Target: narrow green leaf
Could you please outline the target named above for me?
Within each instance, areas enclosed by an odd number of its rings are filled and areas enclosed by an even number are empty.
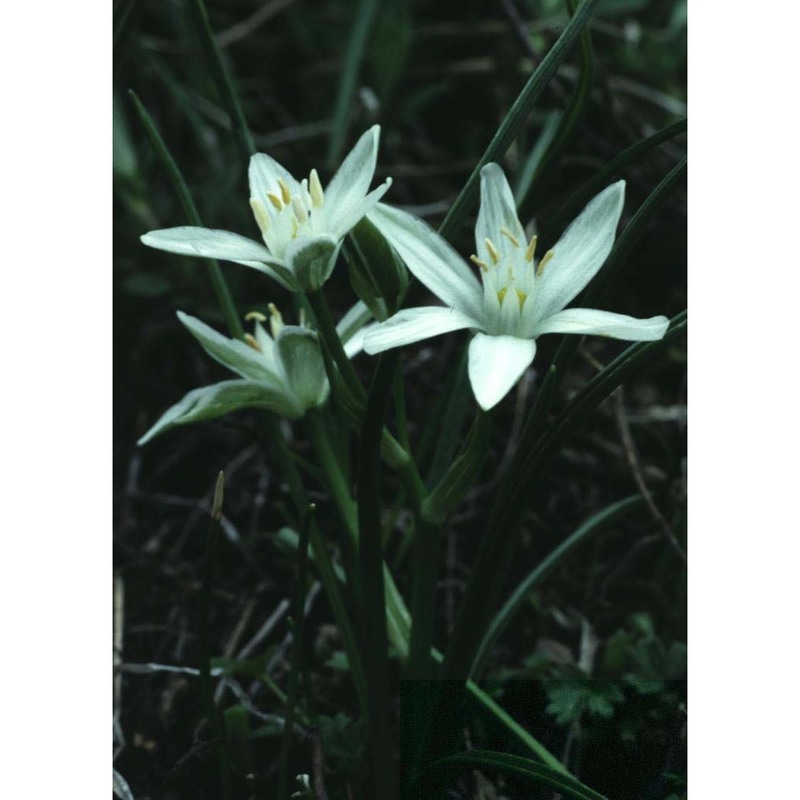
[[[513,104],[447,215],[439,229],[442,236],[449,239],[457,229],[477,195],[480,182],[480,170],[487,162],[500,160],[507,150],[546,86],[568,54],[572,46],[589,19],[597,0],[581,0],[580,5],[558,39],[541,62]]]
[[[341,156],[346,136],[348,118],[357,80],[359,68],[365,49],[369,33],[378,4],[377,0],[361,0],[355,13],[350,37],[348,41],[333,117],[333,124],[328,145],[327,158],[328,167],[332,169]]]
[[[202,226],[201,218],[185,181],[176,163],[159,133],[151,117],[135,93],[131,90],[129,94],[147,135],[169,178],[183,208],[187,220],[191,225]],[[230,332],[235,338],[242,339],[244,331],[230,291],[217,262],[211,259],[202,259],[206,265],[211,283]]]
[[[230,75],[224,62],[209,22],[204,0],[188,0],[194,23],[197,29],[203,51],[221,98],[226,107],[242,158],[245,165],[256,151],[244,114]]]
[[[598,192],[611,183],[614,178],[618,177],[627,166],[640,156],[663,143],[687,131],[687,119],[684,118],[663,128],[650,136],[640,140],[619,153],[577,191],[571,194],[564,204],[548,221],[548,227],[553,230],[558,230],[574,217]]]
[[[608,800],[603,796],[578,781],[551,767],[517,755],[491,751],[474,750],[467,752],[448,756],[435,762],[424,775],[425,783],[446,784],[453,776],[462,772],[477,769],[491,773],[498,773],[515,778],[536,787],[546,787],[574,800]]]
[[[526,602],[534,588],[570,555],[577,547],[591,536],[601,531],[611,522],[642,503],[641,496],[632,496],[609,506],[591,517],[544,558],[517,587],[501,609],[494,617],[477,651],[472,670],[472,675],[477,678],[482,673],[486,660],[497,641]]]

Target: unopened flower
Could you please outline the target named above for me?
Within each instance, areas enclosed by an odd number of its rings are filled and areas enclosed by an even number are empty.
[[[459,329],[475,331],[469,347],[468,373],[478,404],[485,410],[494,406],[506,395],[535,357],[537,336],[549,333],[593,334],[634,341],[662,339],[669,323],[664,316],[642,319],[595,309],[565,308],[598,272],[610,252],[624,201],[624,180],[611,185],[595,197],[567,229],[555,246],[536,261],[536,237],[527,240],[517,215],[513,197],[501,168],[492,162],[481,170],[481,204],[475,230],[476,252],[470,259],[480,272],[481,282],[456,251],[424,222],[403,211],[380,204],[368,216],[405,261],[410,271],[448,306],[404,309],[366,334],[364,350],[372,354]]]
[[[179,227],[153,231],[141,237],[143,244],[173,253],[231,261],[249,266],[269,275],[290,291],[311,292],[320,288],[333,269],[343,238],[377,203],[391,185],[391,178],[369,193],[375,170],[381,128],[376,125],[362,135],[326,188],[323,188],[316,170],[312,169],[308,177],[299,181],[272,158],[264,154],[256,154],[251,158],[249,167],[250,205],[263,239],[262,244],[235,233],[198,227]]]

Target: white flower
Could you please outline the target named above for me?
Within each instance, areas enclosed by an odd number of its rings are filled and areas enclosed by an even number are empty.
[[[363,134],[324,191],[316,170],[312,169],[308,178],[298,181],[282,166],[265,154],[256,154],[251,158],[249,168],[250,204],[263,239],[262,244],[235,233],[198,227],[178,227],[150,232],[140,238],[143,243],[154,248],[185,255],[233,261],[262,271],[291,291],[311,292],[320,288],[332,271],[344,236],[374,207],[391,185],[391,178],[369,193],[375,169],[381,127],[376,125]]]
[[[641,319],[595,309],[565,308],[597,273],[611,250],[624,201],[624,180],[614,184],[597,195],[537,264],[535,260],[536,236],[528,242],[516,212],[512,194],[501,168],[492,162],[481,170],[481,204],[475,231],[477,254],[470,259],[479,269],[483,285],[455,250],[424,222],[403,211],[380,204],[368,216],[405,261],[410,271],[449,307],[425,307],[403,310],[365,335],[364,350],[372,354],[459,329],[470,329],[476,332],[469,346],[469,376],[478,404],[487,411],[506,395],[535,357],[537,336],[549,333],[593,334],[634,341],[662,339],[669,323],[665,316]]]
[[[245,334],[245,341],[225,337],[201,321],[182,312],[177,313],[179,319],[210,356],[240,376],[239,380],[231,380],[194,390],[165,412],[157,422],[139,441],[141,445],[174,426],[207,420],[241,408],[263,408],[290,419],[302,417],[307,410],[323,405],[327,400],[330,390],[319,341],[315,332],[303,326],[285,325],[278,310],[270,303],[269,334],[263,325],[268,319],[258,312],[251,312],[245,319],[254,321],[254,334]],[[357,303],[336,327],[348,356],[352,357],[362,350],[364,334],[371,328],[362,324],[371,316],[363,303]]]

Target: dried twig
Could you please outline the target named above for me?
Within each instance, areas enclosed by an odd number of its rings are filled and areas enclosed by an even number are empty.
[[[658,508],[643,477],[642,469],[635,446],[625,414],[624,395],[621,386],[615,393],[615,414],[624,452],[635,482],[651,515],[657,524],[661,533],[682,560],[686,562],[686,554],[677,539],[670,525]]]

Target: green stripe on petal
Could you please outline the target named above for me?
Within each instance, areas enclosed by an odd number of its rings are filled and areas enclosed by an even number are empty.
[[[335,237],[329,234],[322,234],[315,237],[306,237],[293,240],[286,249],[285,258],[294,280],[302,292],[312,292],[318,290],[330,275],[334,267],[339,248],[339,242]]]
[[[165,412],[162,416],[137,443],[143,445],[158,435],[176,426],[198,422],[218,417],[241,408],[262,408],[291,419],[298,418],[303,414],[302,409],[284,392],[277,391],[270,385],[259,381],[243,380],[232,380],[193,390],[186,395],[177,403]]]
[[[291,391],[302,409],[306,410],[323,404],[329,393],[329,386],[319,341],[316,333],[308,329],[296,326],[285,326],[280,332],[275,342],[276,353],[281,361]]]

